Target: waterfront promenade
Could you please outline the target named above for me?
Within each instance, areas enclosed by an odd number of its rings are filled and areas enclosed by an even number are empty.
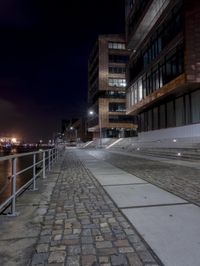
[[[188,196],[179,197],[177,193],[170,193],[149,183],[147,171],[140,166],[140,173],[136,176],[127,169],[122,169],[124,164],[127,168],[127,159],[131,160],[130,156],[123,158],[116,154],[114,158],[110,152],[98,150],[67,149],[62,157],[48,174],[47,179],[39,181],[37,191],[25,193],[18,201],[17,205],[18,217],[0,216],[0,265],[4,266],[49,265],[80,265],[87,266],[102,265],[107,266],[111,265],[154,266],[158,265],[181,266],[198,266],[200,259],[200,214],[197,200],[197,206],[191,203],[190,198],[194,197],[194,192],[191,196],[188,188]],[[183,172],[189,171],[192,182],[196,181],[197,189],[197,199],[200,183],[199,169],[195,169],[195,178],[191,173],[192,168],[182,167]],[[175,176],[179,172],[175,171],[173,185],[178,188],[182,181],[181,176]],[[154,170],[161,164],[154,161]],[[142,178],[142,169],[144,173],[145,179]],[[155,183],[158,178],[155,172]],[[165,166],[170,169],[169,163]],[[148,174],[152,178],[152,173]],[[151,161],[146,160],[147,164]]]

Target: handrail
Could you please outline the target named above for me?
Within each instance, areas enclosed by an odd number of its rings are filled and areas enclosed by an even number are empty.
[[[0,156],[0,161],[12,160],[12,174],[9,178],[9,183],[8,181],[5,187],[4,185],[4,191],[10,182],[11,184],[11,195],[0,204],[0,214],[6,209],[10,206],[11,208],[11,213],[8,215],[15,216],[16,214],[16,198],[22,193],[29,187],[32,185],[32,191],[38,190],[37,189],[36,184],[36,180],[41,174],[43,179],[47,178],[46,177],[46,170],[50,171],[53,165],[58,159],[62,152],[62,150],[57,148],[54,148],[50,149],[42,150],[31,152],[23,153],[1,157]],[[17,177],[18,175],[26,172],[32,169],[32,176],[24,185],[17,189],[16,182]],[[25,168],[21,169],[17,172],[17,167],[16,161],[17,163],[17,158],[24,157],[28,157],[33,156],[33,160],[31,165]],[[36,155],[38,154],[42,154],[41,158],[38,158],[38,162],[36,159]],[[38,172],[36,168],[40,164],[41,168]],[[3,189],[1,192],[2,193]]]

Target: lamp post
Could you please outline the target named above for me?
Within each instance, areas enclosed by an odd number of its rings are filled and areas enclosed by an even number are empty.
[[[77,129],[71,126],[70,129],[70,130],[74,130],[75,132],[76,146],[77,144]]]
[[[100,114],[98,115],[93,112],[95,111],[90,110],[89,113],[90,116],[92,116],[96,115],[99,119],[99,130],[100,144],[99,146],[102,147],[102,123]]]

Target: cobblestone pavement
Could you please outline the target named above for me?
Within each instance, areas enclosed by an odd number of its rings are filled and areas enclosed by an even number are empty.
[[[162,265],[147,245],[143,241],[132,226],[114,204],[102,187],[93,177],[82,164],[73,151],[67,151],[63,163],[61,171],[52,195],[48,210],[44,217],[41,231],[36,248],[31,261],[30,265],[54,265],[61,266],[59,265],[79,266],[77,265],[89,266],[102,265],[106,266],[113,265],[150,266]]]
[[[90,153],[96,156],[101,159],[103,159],[117,167],[122,169],[157,186],[166,190],[191,202],[200,206],[200,170],[194,168],[181,166],[167,163],[134,157],[134,155],[128,155],[103,151],[90,151]]]

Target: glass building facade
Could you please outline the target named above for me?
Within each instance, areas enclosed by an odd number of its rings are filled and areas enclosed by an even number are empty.
[[[143,132],[167,128],[178,127],[200,123],[200,70],[199,66],[200,58],[200,54],[197,47],[200,41],[199,17],[200,13],[200,2],[194,0],[188,1],[176,0],[178,1],[162,0],[160,5],[154,0],[143,1],[135,0],[126,0],[126,28],[127,46],[132,52],[128,63],[127,92],[126,96],[127,108],[127,113],[138,116],[139,131]]]

